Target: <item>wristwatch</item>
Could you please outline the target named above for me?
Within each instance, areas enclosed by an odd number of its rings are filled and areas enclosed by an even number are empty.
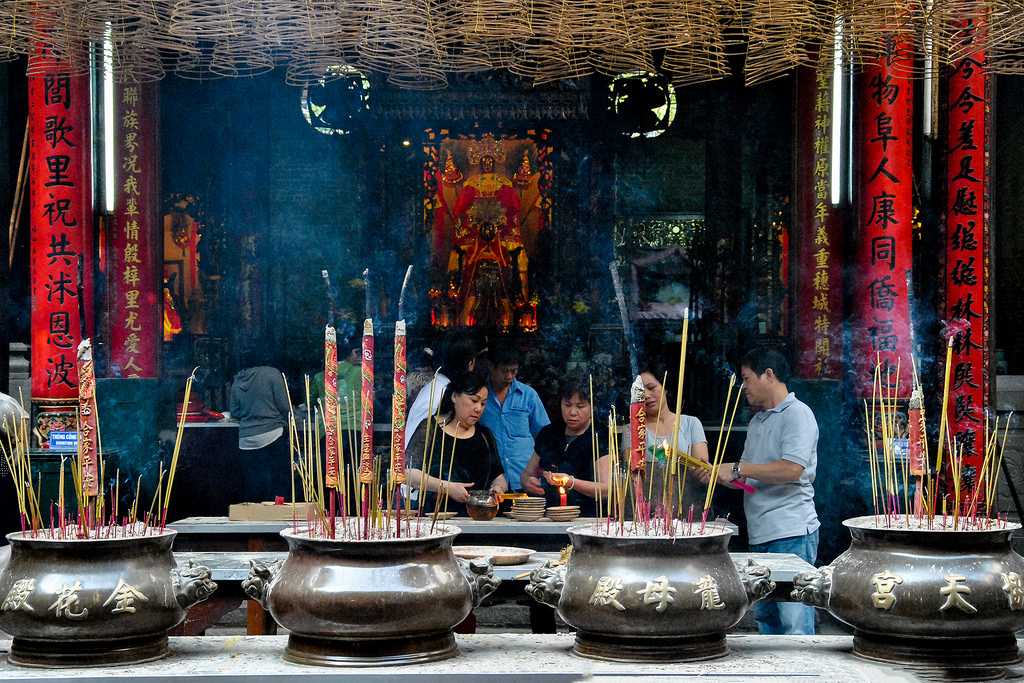
[[[732,467],[732,482],[742,477],[741,470],[740,471],[741,462],[736,460]]]

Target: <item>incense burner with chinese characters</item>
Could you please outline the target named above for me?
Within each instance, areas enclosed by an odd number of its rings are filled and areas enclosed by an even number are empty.
[[[577,630],[574,650],[577,654],[597,659],[636,662],[692,661],[720,657],[727,653],[725,632],[738,623],[751,604],[775,589],[768,568],[758,565],[735,566],[727,550],[731,529],[706,528],[702,534],[685,535],[680,523],[678,536],[648,536],[628,522],[623,533],[608,532],[602,522],[574,526],[567,530],[574,548],[566,566],[547,566],[534,572],[527,591],[535,600],[556,607],[563,620]]]
[[[854,652],[864,658],[922,666],[963,669],[957,676],[963,678],[973,671],[986,678],[994,668],[1020,661],[1015,631],[1024,628],[1024,559],[1010,548],[1010,536],[1021,525],[982,518],[965,529],[962,517],[954,530],[952,519],[936,516],[930,528],[927,519],[907,518],[864,516],[844,521],[851,534],[851,547],[828,566],[795,577],[793,599],[828,610],[833,616],[854,628]]]
[[[183,622],[188,608],[208,597],[216,588],[208,569],[201,567],[176,568],[171,549],[176,532],[169,530],[143,532],[140,524],[137,535],[119,538],[70,539],[48,531],[8,534],[11,550],[10,561],[0,574],[0,629],[14,637],[8,659],[16,665],[43,667],[77,667],[135,663],[157,659],[168,654],[168,631]],[[73,526],[65,531],[69,537],[75,531]],[[103,536],[103,528],[92,531]],[[123,526],[114,531],[124,534]]]
[[[423,521],[422,532],[396,538],[361,540],[357,533],[341,538],[345,523],[339,524],[339,538],[312,537],[303,529],[280,532],[290,547],[286,560],[270,565],[254,563],[248,579],[242,583],[247,595],[261,603],[290,634],[284,658],[291,662],[332,666],[371,666],[418,663],[451,657],[458,653],[452,629],[464,620],[477,605],[495,590],[500,580],[493,576],[489,559],[467,563],[454,557],[451,543],[460,530],[452,525],[439,525],[429,534],[429,517]],[[362,519],[351,518],[345,522],[361,525]]]

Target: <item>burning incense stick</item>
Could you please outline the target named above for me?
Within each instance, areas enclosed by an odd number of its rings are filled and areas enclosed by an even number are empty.
[[[324,374],[324,408],[326,463],[326,484],[329,490],[329,503],[328,522],[329,534],[333,538],[336,513],[336,492],[338,488],[338,476],[339,470],[338,453],[339,449],[338,438],[338,375],[336,329],[328,324],[325,329]]]
[[[373,447],[374,375],[374,334],[372,320],[368,318],[364,321],[362,342],[361,391],[361,445],[359,471],[359,480],[361,485],[363,506],[362,514],[365,522],[365,536],[369,536],[369,505],[370,487],[373,482],[373,464],[374,460]]]
[[[96,439],[98,427],[96,411],[95,376],[90,339],[84,339],[80,344],[77,351],[77,361],[79,378],[78,403],[79,424],[78,429],[78,459],[81,469],[82,502],[86,511],[86,524],[92,527],[91,520],[90,499],[99,495],[98,454]]]
[[[406,480],[405,470],[406,466],[405,447],[406,415],[406,329],[404,320],[398,320],[395,327],[394,346],[394,372],[392,406],[391,470],[391,482],[401,500],[401,486]],[[401,532],[401,513],[396,515],[396,530],[399,536]]]

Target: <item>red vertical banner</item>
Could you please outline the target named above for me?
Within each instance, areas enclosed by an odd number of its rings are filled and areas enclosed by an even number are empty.
[[[115,87],[115,106],[117,123],[115,179],[116,195],[116,215],[110,237],[110,272],[108,290],[110,305],[110,371],[113,376],[154,378],[158,376],[158,350],[161,342],[159,321],[160,285],[158,279],[158,242],[156,238],[158,182],[156,87],[152,84],[126,84]]]
[[[893,39],[887,54],[864,68],[859,88],[859,135],[860,166],[857,262],[858,282],[855,295],[858,323],[854,333],[854,365],[862,395],[871,396],[874,364],[881,361],[883,383],[896,384],[896,367],[901,364],[900,385],[906,394],[910,387],[912,342],[911,338],[908,275],[912,267],[912,235],[913,205],[912,184],[913,82],[900,77],[912,71],[912,56],[909,43]]]
[[[831,204],[832,71],[829,51],[825,51],[818,69],[800,69],[797,78],[796,156],[797,162],[796,212],[799,238],[796,242],[796,295],[794,307],[796,354],[796,371],[799,377],[811,379],[841,379],[842,341],[842,231],[838,212]]]
[[[945,285],[945,318],[954,324],[952,367],[950,375],[949,430],[964,453],[964,464],[978,471],[984,455],[984,408],[988,394],[989,332],[989,213],[987,197],[988,157],[988,92],[989,78],[986,72],[986,53],[978,51],[960,60],[948,75],[947,183]],[[979,28],[973,20],[966,20],[964,30],[967,40],[973,38]]]
[[[90,94],[89,77],[61,74],[59,63],[52,63],[51,70],[28,78],[29,135],[30,247],[31,332],[31,393],[34,401],[44,403],[78,398],[77,346],[91,331],[82,329],[83,319],[87,327],[92,321],[93,217],[91,177]]]

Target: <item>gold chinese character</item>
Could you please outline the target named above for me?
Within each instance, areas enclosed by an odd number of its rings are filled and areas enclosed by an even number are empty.
[[[129,195],[126,200],[125,207],[125,214],[131,217],[133,217],[139,214],[139,211],[137,201],[135,197]]]
[[[700,610],[720,610],[726,607],[725,603],[720,600],[719,590],[715,579],[710,575],[706,575],[701,577],[697,584],[697,588],[692,593],[701,595]]]
[[[125,291],[125,309],[139,309],[139,299],[141,294],[140,290],[133,289]]]
[[[140,277],[138,267],[134,265],[130,265],[125,268],[123,275],[123,279],[124,283],[132,286],[133,287],[137,287],[140,282]]]
[[[1008,598],[1011,610],[1020,610],[1024,609],[1024,584],[1020,575],[1014,571],[1007,573],[1002,573],[1003,583],[1002,589],[1006,594]]]
[[[122,170],[126,173],[132,173],[136,174],[141,173],[141,169],[138,164],[138,155],[135,153],[130,153],[124,156],[122,163]]]
[[[131,354],[140,354],[140,346],[141,340],[139,336],[136,332],[130,332],[125,338],[124,347],[127,352]]]
[[[822,201],[817,201],[815,208],[815,217],[819,223],[823,223],[828,216],[829,210],[825,203]]]
[[[137,242],[132,242],[126,244],[123,250],[123,255],[124,263],[129,264],[136,264],[140,263],[139,256],[139,246]]]
[[[617,610],[624,611],[625,607],[616,599],[623,588],[623,580],[619,578],[608,576],[601,576],[588,604],[595,606],[611,606]]]
[[[826,270],[819,270],[814,273],[813,287],[817,291],[829,291],[829,272]]]
[[[820,226],[816,229],[815,240],[815,245],[827,247],[829,245],[829,241],[826,226]]]
[[[137,106],[138,101],[138,88],[135,86],[125,86],[122,95],[122,103],[131,107]]]
[[[138,129],[139,125],[139,119],[137,111],[125,111],[122,117],[122,127],[127,130],[134,129]]]
[[[885,570],[875,574],[871,577],[871,582],[877,590],[871,594],[873,606],[879,609],[888,610],[892,608],[896,601],[896,597],[893,593],[895,586],[903,583],[903,577],[889,572],[889,570]]]
[[[137,179],[136,175],[128,175],[125,179],[122,189],[123,192],[128,195],[138,195],[139,191]]]
[[[645,588],[637,591],[636,594],[643,596],[643,604],[657,604],[656,611],[661,612],[665,611],[670,603],[674,603],[674,595],[678,590],[670,585],[666,576],[661,576],[652,581],[648,581]]]
[[[135,362],[134,356],[130,356],[124,365],[123,369],[126,377],[139,377],[142,370]]]
[[[103,604],[104,608],[112,602],[116,603],[111,613],[136,613],[135,600],[145,602],[149,600],[143,593],[120,578],[117,585],[112,593]]]
[[[823,314],[819,314],[816,318],[814,324],[814,329],[816,333],[823,334],[828,334],[831,328],[831,324],[827,315]]]
[[[126,222],[124,229],[124,233],[127,240],[136,241],[139,239],[139,226],[138,221],[134,219],[131,219]],[[134,202],[133,198],[131,201]]]
[[[815,293],[812,303],[812,309],[815,311],[828,312],[830,309],[828,293],[823,292]]]
[[[20,609],[29,612],[34,612],[34,609],[26,602],[34,589],[34,579],[21,579],[15,582],[12,586],[3,602],[0,606],[0,612],[16,611]]]
[[[139,323],[137,311],[128,311],[123,324],[124,329],[135,331],[141,331],[141,324]]]
[[[962,596],[971,593],[971,589],[965,585],[959,585],[959,582],[966,581],[966,577],[959,575],[946,575],[943,579],[947,582],[946,586],[940,589],[940,595],[946,596],[946,601],[939,609],[940,612],[955,607],[968,614],[977,613],[977,609]]]
[[[815,252],[815,259],[816,269],[827,269],[829,266],[829,253],[827,249],[823,248]]]
[[[815,355],[820,358],[826,358],[830,356],[830,346],[829,337],[825,336],[824,337],[820,337],[815,340]]]
[[[78,605],[79,598],[78,595],[81,589],[81,584],[78,580],[73,584],[63,584],[56,600],[48,607],[48,611],[53,609],[57,618],[65,617],[72,620],[81,620],[86,618],[88,614],[88,609],[84,608],[77,612],[73,611]]]

